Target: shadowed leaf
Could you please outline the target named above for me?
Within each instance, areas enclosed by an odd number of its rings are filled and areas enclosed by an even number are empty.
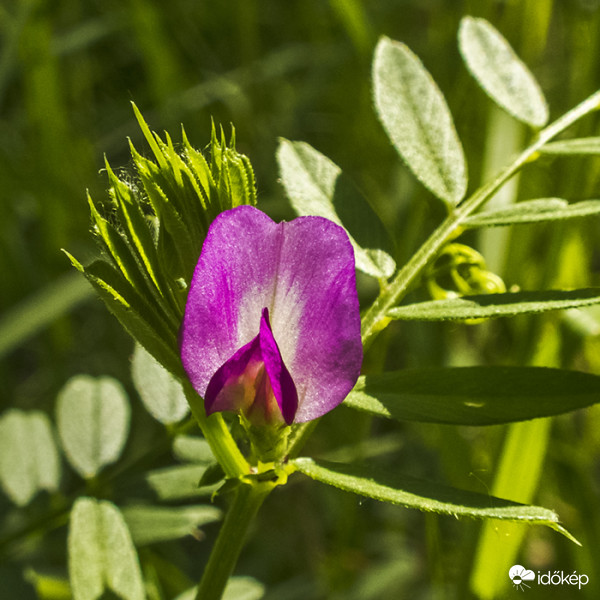
[[[477,426],[522,421],[535,418],[551,416],[587,407],[600,401],[600,377],[583,372],[537,367],[474,366],[476,367],[412,369],[375,375],[361,376],[355,387],[344,402],[345,406],[367,412],[373,415],[403,421],[416,421]]]

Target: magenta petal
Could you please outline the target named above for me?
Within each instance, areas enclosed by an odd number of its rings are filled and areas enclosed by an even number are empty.
[[[298,406],[297,392],[293,381],[283,361],[270,327],[268,311],[265,307],[261,318],[259,335],[240,349],[218,369],[209,382],[205,395],[205,410],[208,415],[221,411],[240,411],[257,423],[267,423],[280,422],[282,417],[288,425],[292,423]]]
[[[273,392],[286,424],[290,425],[294,420],[298,406],[298,397],[296,388],[291,376],[283,361],[275,339],[271,330],[269,319],[268,311],[265,307],[261,318],[259,339],[262,357],[265,365],[265,369],[268,375]]]
[[[272,347],[278,348],[282,366],[286,365],[297,393],[298,405],[293,422],[305,422],[321,416],[342,402],[358,378],[362,359],[359,308],[356,287],[353,250],[344,229],[322,217],[300,217],[290,222],[276,223],[263,213],[251,206],[241,206],[220,214],[211,225],[191,283],[181,334],[181,356],[184,367],[195,389],[204,397],[211,379],[223,364],[258,335],[263,308],[268,310],[273,342],[267,342],[268,334],[261,335],[265,356],[272,356]],[[280,392],[273,390],[287,420],[291,412],[285,401],[288,385],[286,376],[277,377],[278,360],[269,358],[264,362],[272,382],[279,382]]]
[[[256,336],[253,340],[241,348],[217,370],[211,379],[205,393],[205,410],[207,415],[224,410],[240,410],[248,406],[253,400],[249,395],[248,385],[244,385],[240,379],[256,364],[261,363],[259,336]]]

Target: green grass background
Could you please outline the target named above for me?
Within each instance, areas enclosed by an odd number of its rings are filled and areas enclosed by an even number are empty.
[[[211,122],[235,126],[239,150],[249,155],[256,172],[260,207],[277,219],[293,216],[279,184],[274,155],[279,137],[306,141],[335,161],[359,186],[387,225],[401,265],[438,222],[444,211],[399,162],[371,107],[370,62],[380,34],[406,42],[423,60],[447,98],[467,153],[472,190],[532,135],[497,112],[463,67],[455,38],[462,15],[486,17],[509,40],[540,81],[555,118],[600,87],[600,3],[596,0],[235,0],[219,2],[187,0],[1,0],[0,9],[0,410],[40,408],[52,414],[57,391],[73,374],[111,375],[121,380],[135,398],[129,373],[132,342],[69,266],[61,247],[79,256],[93,255],[85,190],[100,199],[105,193],[104,154],[113,166],[128,166],[128,137],[144,148],[129,102],[135,101],[153,130],[168,130],[177,141],[181,122],[191,142],[202,149],[209,141]],[[467,428],[379,423],[341,408],[323,419],[309,447],[312,452],[379,454],[395,469],[484,492],[493,489],[516,499],[535,480],[528,500],[559,510],[565,526],[584,544],[581,548],[542,528],[516,533],[490,525],[493,543],[485,552],[476,550],[481,524],[431,516],[382,505],[299,481],[271,495],[238,568],[269,585],[269,599],[474,598],[470,583],[476,564],[479,596],[509,598],[521,593],[506,587],[507,575],[495,562],[505,544],[530,569],[588,573],[591,584],[567,597],[597,598],[600,591],[600,409],[555,419],[549,428],[538,428],[532,454],[517,457],[522,467],[494,484],[508,427]],[[582,314],[554,314],[475,325],[391,325],[365,359],[368,371],[443,364],[538,364],[600,372],[600,317],[592,311]],[[599,222],[594,220],[514,229],[501,237],[469,237],[507,283],[527,289],[599,285]],[[23,574],[29,567],[66,577],[65,525],[43,520],[54,499],[43,495],[25,509],[14,509],[6,497],[0,498],[0,579],[27,587]],[[555,196],[576,200],[600,197],[600,159],[544,159],[521,175],[513,192],[516,199]],[[198,576],[216,527],[204,543],[143,550],[141,557],[147,571],[154,569],[165,599]],[[133,430],[126,456],[144,456],[157,436],[168,437],[134,401]],[[599,118],[593,115],[571,129],[572,136],[599,135]],[[526,590],[531,598],[566,598],[564,588]],[[38,524],[21,538],[10,537],[14,519]],[[116,478],[101,489],[101,495],[124,503]],[[64,482],[65,494],[80,489],[81,482],[72,474]],[[360,279],[363,299],[373,294],[373,282]],[[1,585],[0,598],[22,597]],[[155,465],[170,461],[168,450]]]

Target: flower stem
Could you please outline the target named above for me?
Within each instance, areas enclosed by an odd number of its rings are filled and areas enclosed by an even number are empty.
[[[362,333],[363,343],[366,348],[374,338],[387,324],[387,312],[403,298],[420,276],[423,271],[437,255],[444,245],[457,235],[464,220],[473,212],[488,200],[516,173],[527,163],[535,159],[542,146],[583,116],[600,107],[600,90],[585,100],[541,131],[533,143],[528,147],[510,164],[506,167],[491,181],[480,188],[472,195],[457,206],[439,226],[386,287],[382,289],[381,293],[362,319]]]
[[[228,511],[197,590],[196,600],[220,600],[230,576],[237,562],[249,527],[265,498],[274,487],[271,482],[253,482],[249,483],[240,482],[235,491],[235,497]]]
[[[184,381],[184,391],[194,417],[197,421],[204,436],[217,460],[229,478],[236,479],[250,472],[250,466],[242,454],[227,427],[220,413],[215,414],[208,417],[205,412],[203,401],[193,388],[189,381]]]

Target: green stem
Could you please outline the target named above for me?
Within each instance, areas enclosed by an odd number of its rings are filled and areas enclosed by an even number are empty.
[[[598,91],[540,132],[536,140],[517,157],[515,161],[503,169],[492,181],[480,188],[471,196],[458,205],[440,225],[387,286],[383,288],[379,296],[364,316],[362,322],[362,334],[363,344],[367,347],[380,330],[386,326],[387,312],[403,298],[422,273],[443,247],[460,232],[460,227],[466,218],[489,199],[517,172],[528,162],[533,160],[542,146],[583,116],[600,107],[600,91]]]
[[[236,479],[251,472],[250,466],[242,454],[225,423],[221,414],[217,413],[210,416],[206,415],[203,401],[193,388],[189,381],[184,381],[184,391],[193,415],[197,421],[204,436],[210,446],[212,451],[228,478]]]
[[[197,590],[196,600],[220,600],[222,596],[228,580],[237,562],[249,527],[264,500],[274,486],[271,482],[255,482],[249,483],[241,482],[237,488],[235,497],[228,511]]]

